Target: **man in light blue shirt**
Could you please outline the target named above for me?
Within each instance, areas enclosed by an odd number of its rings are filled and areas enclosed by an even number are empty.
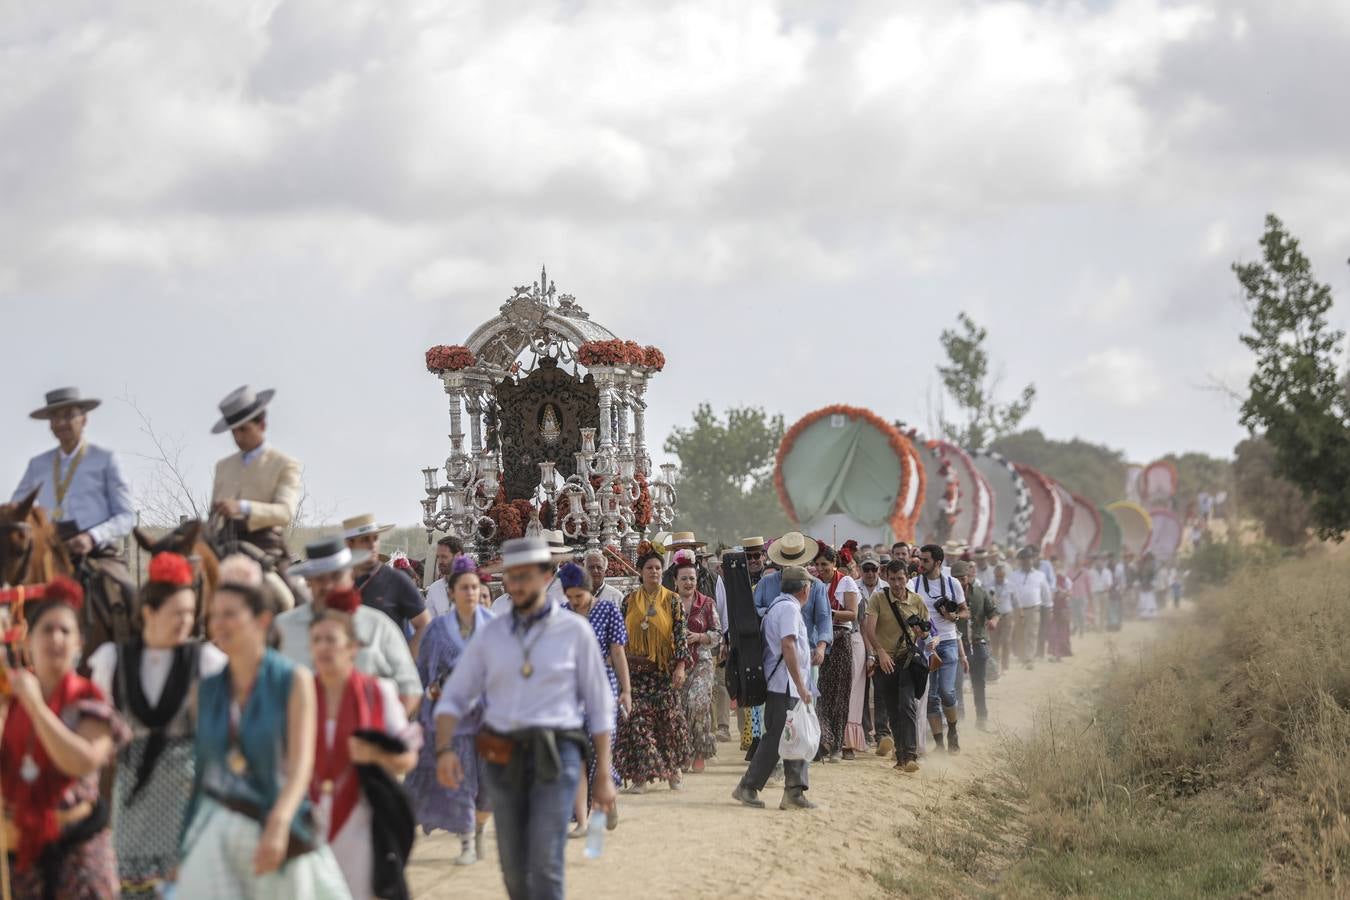
[[[77,388],[61,388],[47,393],[45,406],[29,414],[31,418],[48,422],[60,446],[32,458],[13,496],[17,502],[36,490],[38,503],[66,532],[66,545],[72,556],[82,558],[94,555],[117,555],[117,545],[132,529],[135,523],[130,487],[114,453],[83,440],[87,413],[100,405],[99,399],[82,398]]]
[[[811,646],[811,665],[818,666],[823,662],[826,650],[833,640],[833,624],[826,585],[818,579],[810,578],[810,597],[802,613]],[[768,550],[769,559],[780,566],[806,566],[814,562],[819,547],[817,542],[797,532],[789,532],[773,543]],[[782,572],[773,570],[764,573],[755,588],[754,597],[756,608],[764,612],[781,593]]]
[[[444,786],[457,789],[464,779],[464,765],[475,761],[459,759],[452,740],[457,723],[481,700],[484,705],[484,727],[480,737],[486,783],[493,802],[501,871],[510,900],[561,900],[565,896],[563,863],[567,832],[578,784],[585,775],[582,744],[589,737],[581,731],[588,721],[596,762],[592,796],[597,809],[612,813],[615,789],[611,774],[611,741],[615,707],[606,668],[589,622],[547,599],[547,588],[553,579],[554,559],[548,543],[536,537],[505,541],[501,550],[505,589],[513,607],[505,615],[492,619],[471,639],[443,689],[436,707],[436,750],[438,777]]]

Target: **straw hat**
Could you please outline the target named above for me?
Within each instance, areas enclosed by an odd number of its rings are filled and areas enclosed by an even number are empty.
[[[365,550],[353,550],[347,546],[343,537],[330,536],[306,544],[305,552],[306,560],[289,568],[289,573],[298,577],[306,577],[329,574],[342,571],[367,562],[372,554]]]
[[[769,547],[767,555],[771,561],[781,566],[804,566],[814,561],[819,551],[818,542],[795,531],[784,534]]]
[[[672,535],[669,541],[665,542],[663,546],[668,550],[689,549],[696,549],[706,546],[706,542],[697,540],[694,532],[677,532]]]
[[[342,523],[344,541],[372,534],[381,534],[396,528],[394,524],[379,524],[373,514],[364,514],[345,519]]]

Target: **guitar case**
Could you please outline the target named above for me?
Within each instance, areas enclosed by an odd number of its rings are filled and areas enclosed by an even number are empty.
[[[763,666],[763,644],[759,613],[755,606],[752,586],[744,551],[727,551],[722,556],[722,578],[726,595],[726,605],[728,621],[728,656],[725,670],[728,694],[742,707],[753,707],[763,704],[767,698],[767,683]]]

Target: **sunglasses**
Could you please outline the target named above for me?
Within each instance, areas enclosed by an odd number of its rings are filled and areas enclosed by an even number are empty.
[[[757,551],[746,551],[746,558],[761,558],[764,556],[763,552]]]

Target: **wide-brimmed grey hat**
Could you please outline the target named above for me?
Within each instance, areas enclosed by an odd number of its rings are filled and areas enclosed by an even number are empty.
[[[63,387],[45,393],[45,405],[30,413],[30,418],[38,420],[49,420],[56,411],[73,407],[78,408],[83,412],[88,412],[99,406],[102,402],[97,399],[81,397],[79,389],[74,387]]]
[[[275,395],[275,391],[271,389],[255,392],[249,385],[244,385],[229,394],[218,404],[222,417],[212,428],[212,433],[219,434],[255,419],[262,414],[268,404]]]
[[[369,551],[362,550],[352,551],[341,536],[325,537],[309,543],[305,547],[306,560],[291,567],[288,573],[301,577],[307,577],[330,574],[348,569],[366,562],[370,559]]]

